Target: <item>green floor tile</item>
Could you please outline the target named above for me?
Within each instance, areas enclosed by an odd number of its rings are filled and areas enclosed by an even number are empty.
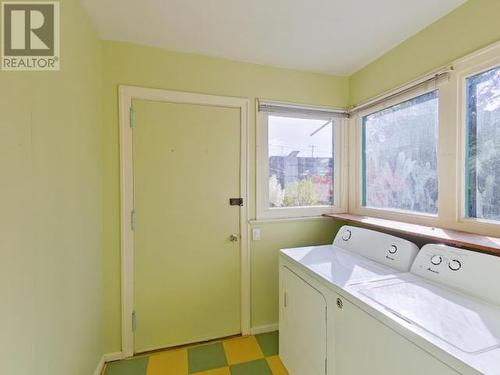
[[[222,343],[216,343],[190,348],[188,350],[189,373],[193,373],[227,366],[227,363]]]
[[[278,331],[274,331],[276,332],[272,332],[256,335],[256,338],[260,346],[262,351],[265,356],[269,356],[278,355],[279,339]]]
[[[106,367],[105,375],[146,375],[148,361],[148,357],[140,357],[131,359],[119,361],[110,363]]]
[[[244,363],[231,366],[230,369],[231,375],[273,375],[271,370],[268,365],[266,359],[260,359],[258,360]]]

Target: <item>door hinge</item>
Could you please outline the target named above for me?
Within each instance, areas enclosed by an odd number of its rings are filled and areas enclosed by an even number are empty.
[[[131,212],[130,223],[131,221],[131,230],[134,231],[136,226],[136,216],[135,209],[132,209]]]
[[[135,309],[132,313],[132,331],[135,332],[136,330],[136,314]]]
[[[135,116],[135,112],[133,108],[131,106],[130,108],[130,128],[135,128],[136,122]]]

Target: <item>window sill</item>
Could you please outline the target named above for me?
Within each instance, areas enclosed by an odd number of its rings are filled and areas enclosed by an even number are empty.
[[[264,224],[269,223],[292,222],[315,221],[320,220],[324,220],[328,219],[327,215],[317,215],[315,216],[305,216],[299,217],[277,218],[268,218],[252,219],[248,221],[249,224],[254,225]]]
[[[287,207],[265,208],[257,207],[256,218],[258,220],[265,220],[288,219],[295,219],[316,217],[320,217],[325,214],[331,214],[341,212],[345,212],[347,211],[336,206],[302,206],[300,207]]]
[[[490,254],[500,256],[500,238],[480,235],[448,229],[412,224],[404,222],[350,214],[325,214],[323,216],[361,225],[373,229],[385,230],[397,233],[409,235],[428,239],[457,247]]]

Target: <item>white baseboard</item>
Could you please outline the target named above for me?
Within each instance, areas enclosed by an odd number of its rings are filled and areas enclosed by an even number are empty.
[[[250,329],[250,333],[253,335],[270,332],[277,331],[279,327],[278,323],[273,324],[265,325],[253,327]]]
[[[103,371],[105,364],[112,361],[118,360],[123,358],[123,356],[122,352],[115,352],[113,353],[108,353],[103,355],[99,361],[99,362],[93,374],[94,375],[101,375]]]
[[[124,358],[124,356],[122,352],[112,352],[114,353],[110,353],[104,354],[104,361],[105,363],[122,359]]]
[[[93,374],[94,375],[101,375],[102,372],[104,367],[105,362],[104,357],[103,355],[100,359],[98,364]]]

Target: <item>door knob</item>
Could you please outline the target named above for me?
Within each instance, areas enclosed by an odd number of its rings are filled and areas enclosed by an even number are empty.
[[[229,240],[232,242],[237,242],[239,237],[237,234],[232,234],[229,236]]]

